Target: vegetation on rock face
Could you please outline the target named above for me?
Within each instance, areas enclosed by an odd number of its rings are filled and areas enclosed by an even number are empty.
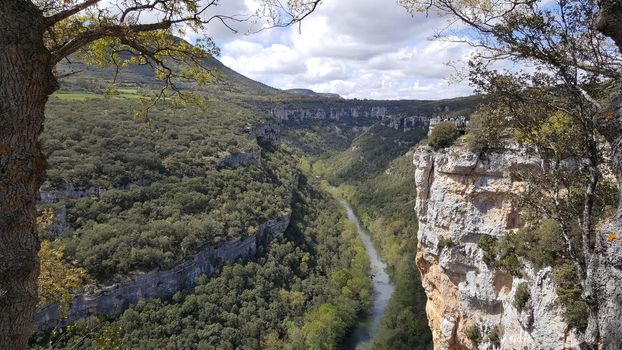
[[[456,139],[457,139],[459,135],[457,131],[456,126],[451,122],[442,122],[435,126],[431,132],[428,138],[428,144],[435,150],[437,150],[451,146]]]
[[[513,305],[520,311],[522,311],[531,297],[529,290],[529,288],[528,283],[524,282],[521,282],[517,287],[514,298]]]
[[[464,333],[466,337],[470,340],[473,345],[476,349],[479,345],[483,340],[483,339],[479,325],[474,324],[469,327],[465,329]]]
[[[538,1],[465,2],[400,0],[411,11],[434,10],[451,17],[466,27],[473,35],[464,37],[470,44],[483,50],[470,61],[470,79],[479,92],[487,94],[488,107],[481,111],[480,118],[471,130],[477,133],[470,137],[470,148],[479,151],[500,146],[506,143],[518,143],[542,160],[539,167],[518,172],[514,177],[524,179],[528,185],[521,195],[520,207],[532,215],[530,225],[539,226],[540,221],[550,219],[557,225],[555,244],[561,256],[535,257],[538,262],[557,263],[560,259],[571,265],[571,269],[562,274],[569,284],[580,286],[582,293],[570,293],[585,304],[590,325],[583,346],[594,348],[598,346],[613,347],[620,343],[619,329],[621,324],[618,306],[607,301],[618,296],[607,286],[619,279],[622,272],[612,262],[620,259],[620,249],[608,249],[610,236],[614,239],[621,224],[618,203],[604,211],[597,210],[599,183],[609,175],[603,169],[610,165],[616,177],[620,178],[622,151],[618,146],[622,139],[622,119],[620,107],[622,96],[621,62],[622,34],[620,23],[622,8],[619,1],[595,1],[587,0],[550,2]],[[490,62],[511,60],[523,68],[516,71],[495,69]],[[515,273],[516,261],[511,253],[502,253],[504,259],[498,263]],[[570,304],[564,303],[569,314],[581,313]],[[558,295],[566,295],[562,282]],[[456,34],[448,30],[447,37]]]

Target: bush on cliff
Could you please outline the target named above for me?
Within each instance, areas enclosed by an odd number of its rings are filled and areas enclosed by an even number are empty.
[[[444,122],[435,126],[431,132],[428,138],[428,145],[432,147],[435,150],[437,150],[451,146],[455,140],[459,137],[457,130],[454,124],[450,122]]]

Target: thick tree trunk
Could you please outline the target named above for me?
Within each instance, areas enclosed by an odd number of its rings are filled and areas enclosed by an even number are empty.
[[[36,194],[45,176],[45,162],[37,140],[43,128],[44,110],[48,95],[53,92],[57,85],[51,70],[49,54],[43,43],[44,20],[41,13],[28,0],[1,0],[0,5],[0,349],[24,349],[33,329],[33,322],[37,301],[38,254],[39,243],[35,229],[36,203]]]

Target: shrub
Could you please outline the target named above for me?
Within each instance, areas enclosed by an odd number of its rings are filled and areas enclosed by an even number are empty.
[[[516,308],[520,311],[522,311],[529,300],[531,296],[529,291],[528,284],[525,282],[521,282],[517,287],[517,289],[514,297],[514,301],[513,303]]]
[[[451,146],[456,139],[457,139],[459,135],[454,124],[450,122],[442,122],[435,126],[431,132],[428,139],[428,145],[432,147],[435,150],[437,150]]]
[[[467,338],[468,339],[472,342],[475,347],[477,347],[482,341],[482,337],[480,329],[476,324],[475,324],[466,328],[464,333]]]
[[[453,241],[453,240],[446,238],[443,236],[439,236],[438,239],[438,247],[441,252],[444,248],[450,248],[454,246],[455,244]]]
[[[503,146],[503,140],[508,137],[506,128],[504,124],[505,117],[501,115],[504,111],[500,111],[496,108],[489,106],[481,106],[471,117],[466,129],[466,133],[464,140],[467,147],[472,151],[476,153],[484,152],[490,149],[498,148]]]
[[[501,269],[509,273],[514,276],[520,277],[522,274],[521,270],[523,266],[519,260],[516,251],[516,247],[514,235],[510,233],[501,239],[488,235],[482,235],[478,243],[479,248],[484,251],[483,260],[488,266]]]
[[[556,302],[564,306],[565,310],[563,316],[566,323],[570,326],[579,330],[583,330],[587,327],[588,311],[587,304],[582,296],[582,290],[580,285],[577,281],[574,265],[567,263],[556,268],[553,274],[553,278],[558,285],[557,290],[558,298]]]
[[[496,267],[497,249],[498,242],[497,238],[489,235],[482,235],[478,243],[479,248],[483,250],[484,254],[483,257],[483,261],[489,266]]]
[[[501,337],[503,333],[503,329],[502,326],[497,325],[490,329],[488,333],[488,339],[491,344],[495,347],[500,347],[500,343]]]

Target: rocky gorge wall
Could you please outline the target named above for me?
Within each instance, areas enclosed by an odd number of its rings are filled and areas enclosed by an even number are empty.
[[[346,106],[342,107],[324,106],[300,108],[291,107],[274,107],[270,109],[270,114],[279,121],[287,121],[294,120],[298,121],[309,120],[323,120],[328,119],[332,120],[353,119],[380,119],[388,114],[388,108],[381,106]]]
[[[94,293],[79,293],[75,295],[71,303],[71,307],[65,318],[61,313],[58,304],[51,304],[39,311],[36,317],[37,330],[42,331],[67,325],[77,320],[91,316],[107,314],[114,317],[118,316],[126,309],[144,299],[169,297],[178,291],[193,287],[198,276],[205,275],[211,275],[219,271],[224,264],[232,262],[238,259],[248,259],[255,256],[258,246],[266,244],[284,233],[289,224],[290,214],[270,220],[260,225],[257,234],[243,239],[239,238],[219,246],[204,245],[198,248],[199,252],[189,257],[172,269],[162,271],[158,269],[136,276],[129,281],[108,286]]]
[[[483,260],[483,252],[477,245],[483,234],[501,237],[507,232],[521,227],[521,220],[512,203],[511,195],[521,191],[525,184],[509,175],[515,168],[536,166],[537,160],[519,151],[488,154],[484,160],[475,154],[456,146],[439,153],[435,153],[428,149],[420,149],[414,154],[415,173],[417,190],[416,211],[419,223],[417,256],[416,261],[427,297],[426,310],[436,349],[579,349],[578,337],[569,330],[562,317],[563,310],[556,303],[557,295],[550,268],[535,270],[528,262],[524,262],[523,278],[517,278],[503,271],[487,267]],[[531,296],[524,308],[519,311],[514,304],[514,297],[520,283],[526,283]],[[475,345],[467,335],[475,326],[480,332],[482,341]]]

